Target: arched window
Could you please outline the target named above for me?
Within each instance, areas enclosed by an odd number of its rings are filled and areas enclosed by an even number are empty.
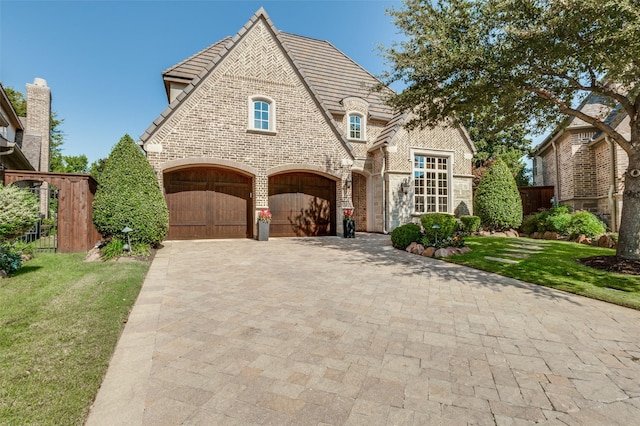
[[[253,96],[249,98],[248,107],[248,129],[254,131],[274,133],[276,131],[275,126],[275,101],[265,96]]]
[[[348,138],[354,140],[365,140],[365,120],[362,114],[353,112],[348,114]]]

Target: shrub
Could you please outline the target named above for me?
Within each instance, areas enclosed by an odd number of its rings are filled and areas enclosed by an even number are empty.
[[[606,227],[603,222],[590,212],[584,211],[580,211],[574,213],[569,224],[568,225],[567,230],[571,237],[574,238],[582,234],[588,237],[593,238],[601,235],[606,232]]]
[[[522,221],[522,201],[515,180],[508,167],[501,159],[497,159],[483,176],[476,190],[474,198],[474,211],[476,215],[480,217],[482,226],[492,230],[501,230],[507,228],[518,228]]]
[[[12,185],[6,187],[0,183],[0,241],[7,241],[19,237],[31,229],[39,218],[39,204],[36,196],[31,192]]]
[[[450,238],[452,237],[458,229],[458,223],[453,215],[444,213],[429,213],[421,215],[420,219],[424,232],[424,237],[431,243],[435,243],[436,239],[440,240]],[[432,228],[435,224],[439,227],[436,229]]]
[[[481,221],[480,217],[477,216],[465,215],[460,216],[460,220],[462,224],[462,230],[467,233],[472,233],[478,231],[480,227]]]
[[[167,205],[154,172],[141,150],[129,136],[125,135],[115,146],[106,161],[100,179],[100,183],[97,189],[93,205],[94,209],[93,220],[97,229],[104,238],[114,237],[127,240],[122,231],[126,226],[133,230],[130,234],[131,245],[141,243],[155,245],[161,242],[165,237],[168,230],[169,221]]]
[[[21,255],[12,245],[6,242],[2,242],[0,245],[0,270],[4,270],[7,274],[11,274],[21,268],[22,264],[22,260]]]
[[[538,231],[538,214],[532,214],[524,217],[521,225],[520,230],[523,234],[529,235],[534,233],[534,232]]]
[[[102,260],[108,260],[116,258],[123,256],[124,252],[124,242],[117,238],[112,238],[102,249]]]
[[[419,225],[414,223],[410,223],[403,225],[399,226],[394,229],[391,234],[391,240],[393,247],[400,249],[404,249],[409,246],[412,242],[416,242],[420,241],[422,235],[421,230]]]
[[[572,219],[572,215],[570,213],[561,211],[559,212],[554,212],[552,208],[546,218],[544,222],[544,230],[547,231],[556,232],[563,235],[567,235],[567,228],[569,224]]]

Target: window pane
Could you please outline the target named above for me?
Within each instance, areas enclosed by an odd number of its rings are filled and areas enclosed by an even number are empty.
[[[414,205],[416,213],[433,212],[448,212],[448,181],[449,175],[448,158],[442,157],[433,157],[414,155],[414,168],[413,172],[414,180]]]
[[[269,103],[262,101],[257,101],[253,103],[254,107],[254,128],[262,130],[269,130]]]

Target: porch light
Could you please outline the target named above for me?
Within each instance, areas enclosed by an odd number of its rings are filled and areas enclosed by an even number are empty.
[[[402,181],[401,186],[401,192],[405,195],[407,195],[408,194],[411,183],[409,178],[406,178]]]
[[[345,187],[346,190],[350,190],[352,187],[352,179],[350,175],[348,175],[344,183]]]

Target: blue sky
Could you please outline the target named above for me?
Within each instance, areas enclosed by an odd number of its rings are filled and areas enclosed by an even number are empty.
[[[379,45],[389,46],[401,37],[386,12],[390,7],[401,7],[400,1],[379,0],[342,1],[266,0],[261,2],[210,0],[188,1],[148,0],[126,1],[85,0],[61,1],[0,0],[0,80],[2,84],[25,93],[25,86],[37,77],[45,79],[52,92],[52,108],[64,122],[61,127],[65,135],[62,155],[86,155],[90,163],[107,155],[125,133],[136,140],[167,106],[161,75],[162,71],[228,35],[235,35],[260,7],[264,8],[278,30],[328,41],[374,75],[380,75],[385,69],[384,60],[380,53]]]

